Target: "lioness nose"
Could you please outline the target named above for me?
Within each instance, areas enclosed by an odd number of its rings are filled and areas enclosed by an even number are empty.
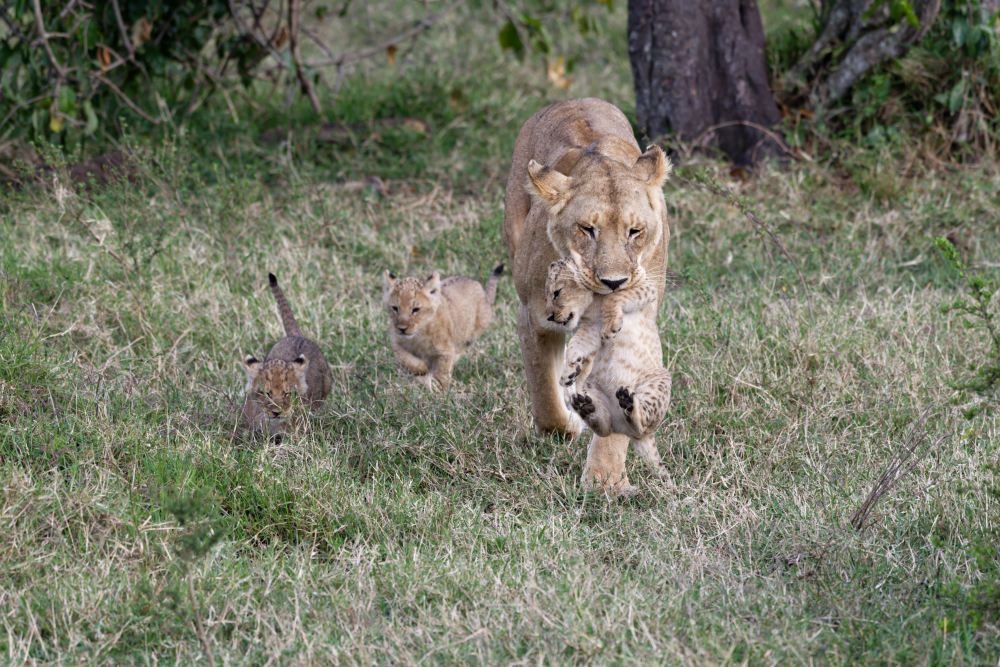
[[[626,282],[626,279],[602,279],[600,281],[613,291]]]

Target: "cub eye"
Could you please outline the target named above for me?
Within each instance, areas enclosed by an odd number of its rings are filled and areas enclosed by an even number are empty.
[[[629,238],[632,238],[638,235],[642,232],[642,229],[636,228],[634,228],[629,230],[628,234]]]
[[[595,238],[595,231],[594,227],[587,225],[579,225],[580,229],[592,238]]]
[[[286,398],[287,398],[290,396],[290,392],[287,392],[287,391],[283,393],[283,397]]]
[[[412,309],[412,313],[416,313],[421,309],[417,307],[416,307]]]
[[[397,306],[393,306],[391,307],[393,312],[398,313],[398,308]]]
[[[558,298],[561,292],[561,289],[556,289],[552,294],[553,298]]]
[[[271,391],[267,390],[269,391],[265,391],[266,396],[269,398],[273,397]]]

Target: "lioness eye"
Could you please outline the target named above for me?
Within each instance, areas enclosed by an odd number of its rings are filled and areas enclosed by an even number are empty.
[[[594,227],[585,225],[580,225],[580,228],[592,238],[596,237],[595,236],[595,232]]]
[[[419,308],[413,308],[412,311],[412,313],[416,313],[421,309]]]
[[[636,236],[641,233],[642,230],[638,228],[632,228],[634,229],[630,229],[628,234],[630,238]]]
[[[396,306],[392,306],[392,311],[398,313],[398,307]]]

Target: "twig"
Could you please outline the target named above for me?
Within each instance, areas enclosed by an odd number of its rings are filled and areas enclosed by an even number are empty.
[[[160,120],[149,115],[139,107],[110,80],[99,72],[95,72],[90,75],[99,80],[106,85],[128,106],[135,112],[153,125],[159,125]]]
[[[214,654],[205,634],[204,629],[195,596],[193,579],[189,574],[188,579],[188,585],[195,625],[196,632],[203,647],[210,664],[215,665]]]
[[[876,503],[883,497],[924,458],[931,450],[936,448],[945,440],[946,436],[941,436],[933,444],[927,445],[927,435],[924,428],[928,411],[927,409],[914,423],[906,437],[903,448],[895,452],[866,498],[850,517],[851,524],[859,532],[864,528]]]
[[[342,55],[334,59],[305,63],[310,67],[318,67],[332,65],[338,66],[373,56],[385,51],[387,48],[412,37],[429,28],[450,12],[465,2],[465,0],[456,0],[436,14],[422,20],[408,30],[377,45],[353,53]]]
[[[39,36],[38,41],[41,41],[44,48],[57,73],[60,80],[65,79],[68,70],[64,69],[61,63],[55,57],[48,40],[50,35],[45,30],[39,0],[33,0],[33,6],[36,26],[39,32]]]
[[[739,209],[755,228],[760,236],[768,238],[771,242],[786,259],[795,271],[802,287],[811,318],[814,317],[812,303],[805,278],[801,270],[790,253],[767,223],[762,220],[738,197],[728,189],[708,182],[695,182],[680,176],[679,180],[689,185],[703,189],[717,195],[727,198],[732,205]]]
[[[735,120],[721,123],[708,127],[690,143],[701,144],[704,138],[711,133],[726,127],[737,126],[744,126],[756,129],[765,135],[777,144],[780,149],[787,154],[799,160],[806,160],[800,152],[790,148],[784,140],[776,133],[766,127],[754,122],[743,120]]]
[[[294,65],[296,74],[303,91],[308,97],[316,113],[320,113],[321,107],[312,84],[305,72],[301,57],[298,38],[299,22],[299,0],[290,0],[288,8],[289,47]]]

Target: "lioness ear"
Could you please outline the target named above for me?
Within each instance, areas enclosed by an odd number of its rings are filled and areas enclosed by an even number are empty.
[[[544,166],[534,160],[530,160],[527,167],[529,179],[527,184],[529,192],[532,192],[548,204],[551,209],[566,204],[573,179],[552,168]]]
[[[661,188],[672,171],[672,163],[658,146],[652,144],[637,160],[633,168],[635,175],[639,178],[646,181],[649,186]]]
[[[251,355],[247,355],[243,361],[244,367],[247,374],[251,379],[255,379],[258,375],[261,367],[261,362]]]
[[[429,294],[436,294],[440,286],[440,271],[436,271],[425,279],[424,286]]]

